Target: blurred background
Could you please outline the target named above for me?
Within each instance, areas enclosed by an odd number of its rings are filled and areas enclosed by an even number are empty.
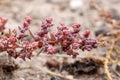
[[[45,18],[52,17],[54,19],[54,23],[65,23],[65,24],[70,26],[76,23],[80,23],[81,24],[83,28],[81,29],[88,28],[94,29],[95,25],[94,27],[92,24],[97,16],[99,15],[96,10],[89,5],[91,0],[0,0],[0,16],[1,16],[5,17],[9,19],[7,26],[8,27],[14,28],[18,26],[23,21],[25,16],[29,16],[31,17],[33,21],[32,23],[32,27],[36,28],[40,25],[41,21],[42,20],[47,19]],[[108,0],[110,1],[104,0],[106,1],[100,0],[95,0],[96,3],[102,7],[103,7],[108,10],[114,15],[115,14],[119,14],[120,12],[119,8],[120,6],[120,1],[118,0]],[[119,19],[120,19],[120,16],[115,16]]]
[[[53,32],[55,27],[56,28],[60,23],[64,23],[70,27],[74,24],[79,23],[81,24],[81,28],[84,32],[85,29],[90,29],[92,34],[90,35],[95,38],[95,34],[96,30],[102,29],[103,30],[107,28],[107,31],[111,26],[112,25],[104,23],[104,18],[103,20],[99,20],[99,12],[93,7],[90,4],[91,1],[95,1],[96,4],[102,8],[103,8],[111,14],[113,19],[116,19],[120,25],[120,0],[0,0],[0,16],[2,16],[8,18],[8,22],[6,26],[8,28],[14,29],[18,29],[19,24],[21,27],[25,17],[25,16],[29,16],[32,18],[32,22],[31,27],[30,27],[33,32],[38,30],[40,27],[41,21],[45,20],[45,19],[50,17],[53,18],[54,26],[54,27],[52,30]],[[45,61],[46,61],[48,57],[44,56],[35,57],[30,61],[26,61],[16,60],[16,63],[20,64],[21,69],[16,71],[15,70],[14,77],[9,80],[59,80],[57,79],[51,79],[51,76],[49,76],[38,70],[41,68],[47,69],[45,66]],[[98,51],[94,51],[90,52],[92,53],[96,56],[104,55],[104,53],[101,53],[105,51],[103,48],[101,52],[101,49]],[[81,80],[88,80],[89,77],[89,80],[95,80],[95,78],[94,76],[90,77],[80,76],[82,77]],[[98,79],[96,80],[105,80],[102,78]],[[54,59],[58,59],[57,57],[53,57]],[[70,58],[71,62],[73,59]],[[115,79],[113,80],[119,80],[117,79],[119,78]],[[62,60],[60,57],[59,60]],[[102,54],[97,54],[100,53]],[[70,77],[72,76],[67,76]]]

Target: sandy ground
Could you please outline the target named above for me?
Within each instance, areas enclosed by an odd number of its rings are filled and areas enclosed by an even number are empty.
[[[94,31],[98,29],[102,26],[108,26],[101,22],[97,23],[94,23],[95,19],[98,15],[97,11],[94,9],[90,8],[88,0],[80,0],[83,2],[81,6],[80,7],[76,9],[72,9],[72,8],[70,5],[70,0],[0,0],[0,16],[2,16],[8,18],[9,20],[6,26],[8,28],[17,29],[18,25],[21,25],[23,21],[25,16],[31,16],[32,20],[31,30],[33,30],[33,32],[39,29],[40,27],[41,21],[49,17],[52,17],[54,21],[55,24],[64,23],[69,26],[70,26],[75,23],[80,23],[82,28],[82,30],[84,30],[88,28],[93,31],[92,32],[91,37],[94,37]],[[5,80],[50,80],[51,76],[49,75],[45,72],[44,71],[49,70],[45,65],[45,63],[47,59],[49,56],[44,55],[38,55],[40,56],[35,56],[30,60],[24,61],[20,59],[15,60],[15,61],[20,67],[19,69],[14,71],[12,77],[10,77],[7,79]],[[97,4],[103,7],[107,10],[111,12],[110,13],[114,15],[117,20],[120,21],[120,9],[119,11],[120,4],[120,0],[99,0],[95,0]],[[105,76],[103,75],[98,76],[96,75],[78,75],[80,76],[74,79],[83,80],[107,80]],[[102,50],[98,48],[97,50],[90,51],[91,55],[94,54],[95,56],[99,56],[104,54],[103,51],[99,51]],[[59,60],[63,60],[62,59],[61,57],[50,56],[51,57]],[[119,77],[118,77],[114,75],[115,79],[112,80],[119,80]],[[80,52],[84,54],[79,56],[85,56],[87,52]],[[70,77],[74,77],[71,75],[66,74],[65,76]],[[72,62],[74,60],[71,58],[68,59]],[[59,26],[57,25],[53,26],[55,27]],[[54,31],[54,28],[51,30]],[[43,71],[41,71],[42,68]]]

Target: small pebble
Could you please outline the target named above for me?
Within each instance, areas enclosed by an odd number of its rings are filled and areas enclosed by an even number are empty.
[[[54,77],[50,77],[52,78],[49,80],[58,80]]]
[[[95,31],[95,36],[97,36],[101,34],[104,36],[107,36],[108,30],[104,28],[101,28]]]
[[[116,69],[120,74],[120,64],[118,64],[116,65]]]
[[[71,9],[73,10],[77,10],[81,8],[83,5],[83,0],[70,0],[70,4],[69,4]]]

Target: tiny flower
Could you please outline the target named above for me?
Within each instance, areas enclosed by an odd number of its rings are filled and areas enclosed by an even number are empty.
[[[16,42],[16,36],[15,35],[11,35],[8,39],[9,44],[12,44]]]
[[[76,42],[75,41],[72,45],[73,50],[74,49],[78,49],[80,47],[80,43]]]
[[[3,17],[0,17],[0,32],[1,32],[5,29],[5,25],[7,21],[7,19]]]
[[[86,30],[83,35],[85,38],[88,38],[90,34],[90,30]]]
[[[49,54],[53,54],[55,52],[55,48],[53,46],[49,45],[47,49],[47,51]]]
[[[32,54],[33,53],[29,52],[27,53],[26,53],[25,57],[29,59],[31,59]]]
[[[61,31],[66,30],[68,30],[68,28],[65,24],[61,24],[59,28],[58,26],[57,29]]]
[[[27,31],[29,24],[29,23],[25,21],[23,24],[24,29],[26,29]]]
[[[70,55],[70,57],[73,53],[73,51],[74,50],[71,49],[67,50],[67,55]]]
[[[29,43],[29,45],[30,49],[34,50],[37,49],[38,45],[38,42],[31,42],[33,43]]]
[[[53,19],[52,18],[48,18],[47,20],[46,18],[46,22],[50,24],[52,23]]]
[[[32,19],[30,18],[32,17],[26,16],[25,19],[27,22],[27,23],[31,24]]]
[[[72,26],[73,28],[73,33],[78,33],[80,30],[80,24],[76,24]]]
[[[25,61],[26,54],[24,53],[20,53],[19,56],[19,58],[23,59]]]
[[[77,56],[78,54],[79,56],[78,52],[73,52],[72,57],[72,58],[76,58]]]

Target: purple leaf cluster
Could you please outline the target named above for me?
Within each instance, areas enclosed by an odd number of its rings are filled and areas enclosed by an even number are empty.
[[[23,59],[24,61],[27,58],[31,58],[33,51],[37,50],[38,49],[42,49],[42,51],[47,53],[50,54],[55,54],[58,50],[62,50],[62,52],[64,52],[68,55],[74,57],[72,58],[76,58],[79,53],[77,50],[82,50],[82,51],[86,50],[89,51],[93,49],[93,48],[97,48],[97,43],[96,39],[93,39],[89,38],[90,32],[91,31],[87,30],[86,31],[82,33],[81,28],[80,30],[81,25],[80,24],[76,24],[71,27],[73,29],[71,29],[67,26],[65,24],[61,24],[57,27],[57,31],[54,32],[54,33],[49,30],[52,26],[53,28],[52,18],[49,18],[42,22],[42,23],[39,30],[35,33],[32,33],[30,30],[29,25],[30,25],[32,20],[31,19],[28,15],[26,18],[25,16],[25,21],[23,23],[22,27],[19,26],[19,33],[14,32],[16,31],[11,31],[11,30],[7,33],[1,34],[0,37],[0,52],[7,51],[8,55],[13,57],[16,58],[18,57]],[[0,17],[0,26],[1,32],[4,32],[4,29],[3,29],[7,21],[7,19]],[[23,39],[27,37],[30,37],[34,40],[30,41]],[[25,33],[27,32],[31,33],[29,34]]]

